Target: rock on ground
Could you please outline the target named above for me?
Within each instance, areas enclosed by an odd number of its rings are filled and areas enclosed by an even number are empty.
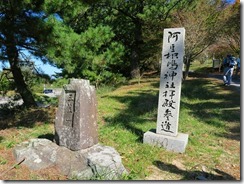
[[[37,170],[47,168],[55,165],[58,167],[62,174],[67,175],[70,179],[89,180],[87,179],[114,180],[120,179],[124,174],[128,174],[122,163],[121,157],[115,149],[111,147],[97,144],[89,148],[77,151],[72,151],[64,147],[59,146],[55,143],[49,140],[45,139],[31,139],[30,141],[26,141],[16,146],[13,150],[14,155],[15,159],[19,162],[25,158],[24,162],[21,164],[25,164],[29,169],[33,170]]]

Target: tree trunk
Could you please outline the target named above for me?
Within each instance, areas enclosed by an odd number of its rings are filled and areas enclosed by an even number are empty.
[[[134,43],[132,47],[131,60],[131,76],[132,78],[136,78],[140,77],[140,65],[139,67],[140,59],[140,55],[142,39],[142,27],[140,21],[136,21],[134,22],[135,24],[134,39],[135,39]]]
[[[12,67],[11,68],[11,69],[14,79],[17,89],[18,92],[21,96],[24,102],[24,104],[27,108],[28,107],[36,106],[36,103],[32,94],[25,82],[21,70],[18,66],[14,66]]]
[[[23,100],[25,106],[28,107],[36,106],[36,104],[33,96],[31,92],[25,82],[20,67],[19,68],[18,51],[16,45],[14,45],[14,36],[8,33],[6,41],[7,43],[7,49],[6,47],[8,59],[10,64],[10,68],[11,72],[12,72],[16,87],[17,87],[17,91],[21,96]]]
[[[132,45],[131,62],[131,77],[134,78],[140,78],[140,62],[141,56],[140,58],[141,52],[141,46],[143,42],[142,35],[142,21],[137,17],[136,17],[132,20],[135,26],[134,33],[134,44]],[[139,13],[142,13],[143,11],[143,1],[141,1],[138,5]]]
[[[139,78],[140,76],[140,72],[139,61],[139,57],[138,50],[136,47],[135,49],[136,45],[133,49],[132,47],[133,51],[132,49],[131,62],[131,70],[130,75],[131,73],[131,78]]]
[[[185,71],[183,76],[183,80],[186,80],[188,76],[190,67],[191,60],[190,57],[186,57],[186,61],[185,66],[186,64]]]

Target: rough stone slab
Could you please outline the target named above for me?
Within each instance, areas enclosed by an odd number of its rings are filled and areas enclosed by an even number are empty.
[[[87,151],[80,151],[81,155],[86,155],[88,160],[88,163],[92,170],[97,172],[99,178],[106,178],[110,180],[116,179],[120,177],[122,173],[127,174],[127,172],[123,165],[121,164],[122,162],[121,158],[117,151],[113,148],[108,146],[104,146],[97,144],[98,145],[94,146]]]
[[[71,79],[70,84],[66,85],[63,89],[59,98],[59,104],[56,115],[55,122],[55,140],[58,145],[67,147],[71,150],[75,151],[88,148],[98,143],[97,122],[97,102],[95,88],[94,86],[91,86],[88,80],[78,79]]]
[[[54,144],[50,141],[46,139],[31,139],[30,141],[26,141],[16,146],[13,150],[13,152],[14,156],[18,162],[25,158],[25,159],[23,163],[28,166],[31,170],[37,170],[46,168],[55,165],[58,146],[59,145]]]
[[[22,164],[26,165],[29,169],[34,170],[44,169],[55,165],[58,167],[62,174],[67,175],[71,179],[89,180],[90,179],[113,180],[120,179],[123,174],[128,174],[124,166],[123,166],[121,158],[119,154],[114,148],[107,146],[97,144],[89,148],[76,151],[69,150],[67,147],[59,146],[50,140],[44,139],[32,139],[22,143],[13,148],[13,152],[16,160],[19,161],[25,158],[24,162]]]
[[[144,143],[145,143],[156,146],[165,148],[166,150],[171,151],[178,153],[184,153],[185,151],[186,146],[188,142],[188,134],[178,133],[178,135],[176,137],[159,134],[155,134],[156,130],[151,130],[144,133],[143,142]]]
[[[81,155],[77,152],[72,151],[64,147],[59,147],[58,151],[57,152],[56,162],[55,162],[57,167],[58,167],[63,174],[68,176],[68,177],[72,178],[72,172],[80,173],[84,173],[83,174],[84,177],[89,178],[93,176],[92,170],[91,169],[87,164],[87,159]],[[88,174],[84,174],[85,170],[87,173]]]

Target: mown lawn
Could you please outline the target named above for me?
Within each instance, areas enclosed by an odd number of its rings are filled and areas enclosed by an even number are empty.
[[[121,87],[113,91],[99,93],[99,118],[100,140],[105,144],[115,147],[123,157],[124,164],[131,172],[130,179],[194,179],[200,176],[210,179],[237,179],[240,175],[240,97],[238,90],[223,87],[221,82],[214,79],[204,78],[190,78],[182,84],[181,103],[179,125],[179,132],[185,133],[189,134],[189,142],[185,153],[181,154],[171,153],[162,149],[156,148],[142,144],[143,133],[153,128],[156,128],[157,107],[159,79],[149,79],[143,81],[139,84],[135,83]],[[152,175],[156,172],[161,174],[153,178]],[[182,168],[176,168],[178,163]]]
[[[129,83],[118,88],[102,88],[97,90],[98,108],[98,112],[99,142],[105,145],[112,146],[120,153],[124,165],[130,174],[122,179],[125,180],[195,180],[199,179],[216,180],[240,180],[240,92],[234,87],[228,87],[222,86],[222,82],[216,79],[206,78],[196,78],[192,77],[185,81],[182,86],[180,115],[179,122],[179,132],[189,134],[189,139],[186,152],[182,154],[170,152],[162,148],[154,147],[142,143],[144,132],[156,128],[157,108],[159,88],[159,78],[152,78],[142,79],[139,84],[137,81],[130,81]],[[5,171],[15,163],[12,154],[12,148],[17,144],[25,140],[36,137],[52,138],[54,126],[53,121],[55,117],[55,107],[47,109],[22,111],[16,111],[14,116],[10,116],[0,121],[0,124],[4,125],[0,131],[0,173]],[[11,170],[0,179],[15,180],[27,179],[34,180],[38,179],[51,180],[68,179],[61,175],[54,168],[45,170],[40,172],[29,171],[23,164]]]

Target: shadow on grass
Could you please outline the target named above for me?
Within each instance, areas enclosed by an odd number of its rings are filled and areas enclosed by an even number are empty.
[[[33,128],[36,124],[40,124],[45,123],[52,122],[53,117],[51,117],[49,110],[49,108],[33,108],[27,109],[23,107],[20,106],[20,107],[8,110],[4,109],[4,112],[1,114],[2,116],[0,120],[0,130],[3,129],[7,129],[13,127],[24,127]],[[0,111],[2,110],[1,108]]]
[[[236,90],[230,89],[232,88],[227,89],[223,86],[214,86],[211,80],[202,78],[198,79],[184,81],[181,94],[182,98],[188,99],[187,102],[181,100],[181,108],[185,108],[190,109],[190,114],[194,117],[198,119],[202,122],[210,125],[215,127],[219,127],[226,128],[226,121],[234,124],[238,127],[233,127],[229,129],[229,133],[225,134],[217,135],[223,137],[228,137],[232,139],[240,140],[240,112],[237,107],[240,107],[240,96]],[[126,109],[122,110],[114,117],[105,117],[105,121],[110,125],[119,125],[125,128],[133,133],[138,136],[138,141],[142,142],[144,131],[135,125],[147,123],[148,119],[143,115],[147,114],[146,116],[154,123],[151,128],[155,128],[156,124],[158,100],[158,93],[152,92],[153,90],[158,91],[159,81],[151,83],[152,90],[142,91],[143,90],[132,91],[128,91],[125,96],[107,96],[104,98],[112,98],[122,103],[126,104]],[[221,90],[231,90],[227,93],[217,93]],[[187,103],[193,101],[196,103]],[[235,135],[232,134],[234,130]]]
[[[116,100],[122,103],[126,104],[127,108],[121,111],[120,112],[119,114],[114,117],[106,117],[104,118],[107,123],[112,126],[114,125],[118,125],[118,124],[138,136],[138,137],[137,141],[142,142],[143,138],[144,131],[141,129],[136,127],[137,124],[143,124],[149,121],[153,121],[155,124],[152,126],[156,126],[156,114],[155,112],[157,108],[158,102],[158,94],[154,95],[152,92],[153,88],[152,90],[138,91],[134,91],[128,92],[126,96],[109,96],[106,98],[111,98]],[[148,115],[146,117],[144,116],[147,112]],[[152,85],[156,85],[157,84],[152,83]]]
[[[236,180],[235,178],[228,174],[218,169],[214,169],[215,174],[210,173],[202,171],[192,171],[183,170],[179,168],[174,165],[166,163],[159,161],[154,161],[153,164],[154,165],[158,168],[163,171],[166,171],[172,173],[178,174],[183,176],[182,180]]]
[[[232,138],[230,139],[240,140],[240,95],[236,89],[232,88],[226,88],[223,86],[212,86],[210,81],[202,79],[193,80],[185,81],[182,90],[182,98],[188,99],[187,102],[181,101],[181,108],[185,108],[190,109],[190,114],[201,121],[212,126],[226,128],[228,125],[229,129],[229,133],[223,134],[217,136]],[[199,101],[199,103],[189,103],[194,100],[195,102]],[[202,102],[202,100],[209,100],[206,102]],[[207,87],[207,85],[211,85],[211,88]],[[230,126],[226,123],[231,123],[232,125]]]
[[[211,67],[206,66],[195,70],[194,73],[199,74],[205,74],[213,72],[215,70]]]

